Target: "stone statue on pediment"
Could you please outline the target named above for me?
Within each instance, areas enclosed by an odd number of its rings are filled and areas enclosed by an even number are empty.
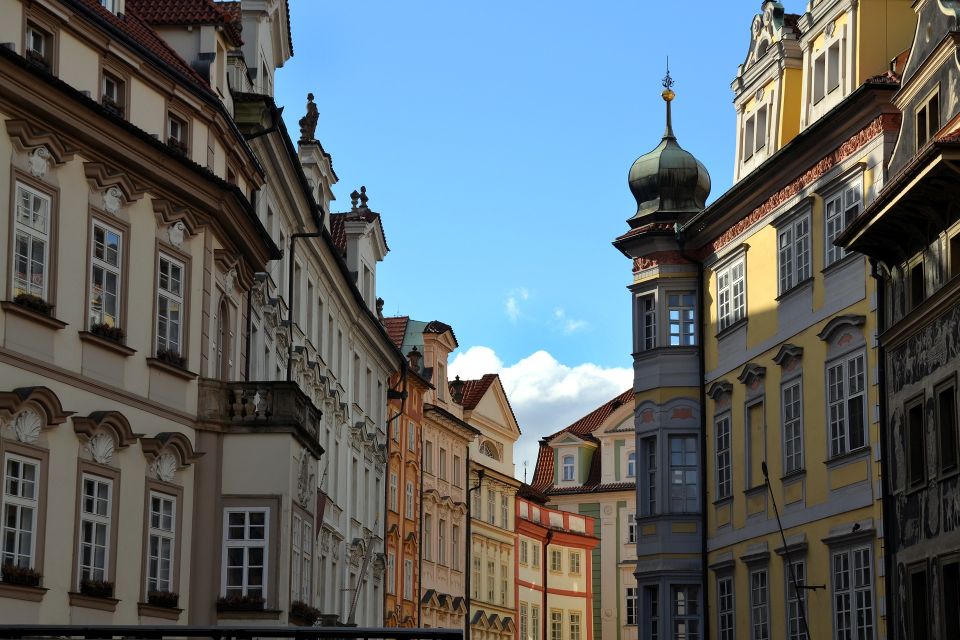
[[[300,142],[307,143],[316,141],[315,134],[319,116],[317,107],[314,102],[314,94],[308,93],[307,99],[306,112],[305,116],[299,120],[300,132],[301,130]]]

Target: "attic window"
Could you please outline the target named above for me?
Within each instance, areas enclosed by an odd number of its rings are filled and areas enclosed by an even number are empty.
[[[116,4],[115,0],[100,0],[100,4],[109,11],[115,13],[116,8]]]
[[[940,128],[939,107],[939,93],[936,89],[924,102],[918,109],[916,113],[916,129],[917,149],[920,149],[928,141],[933,138]]]
[[[575,478],[575,470],[574,455],[564,455],[562,461],[562,480],[565,482],[572,482]]]
[[[489,441],[483,441],[480,446],[480,453],[485,456],[486,456],[495,460],[499,460],[499,455],[495,446]]]

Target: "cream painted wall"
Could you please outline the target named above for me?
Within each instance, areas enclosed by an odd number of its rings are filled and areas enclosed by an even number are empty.
[[[65,31],[61,31],[59,35],[59,52],[58,77],[80,91],[89,91],[91,96],[95,100],[99,100],[100,96],[99,61],[97,53]]]
[[[141,80],[135,77],[130,77],[130,99],[129,118],[131,123],[150,134],[156,134],[161,141],[166,141],[166,114],[164,97],[153,90]]]

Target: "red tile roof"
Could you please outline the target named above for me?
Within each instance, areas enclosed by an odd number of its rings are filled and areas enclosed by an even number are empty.
[[[348,212],[330,213],[331,234],[335,243],[343,255],[346,256],[346,244],[345,223],[348,221],[363,221],[369,223],[376,222],[379,226],[384,239],[385,245],[387,245],[385,232],[383,228],[382,221],[380,214],[371,210],[358,208]]]
[[[569,433],[592,440],[592,433],[598,429],[617,408],[632,401],[634,391],[630,389],[617,396],[563,429],[541,440],[537,462],[531,484],[536,490],[545,493],[550,492],[554,478],[554,451],[549,445],[550,441],[565,433]],[[582,485],[583,491],[594,490],[617,490],[619,485],[633,486],[631,483],[616,483],[616,485],[600,485],[601,471],[600,455],[593,455],[587,481]],[[563,488],[562,492],[567,493],[579,492],[580,488],[574,489]]]
[[[390,339],[398,349],[402,347],[409,318],[408,316],[401,316],[399,317],[390,317],[384,318],[384,325]]]
[[[165,63],[194,80],[199,88],[212,94],[207,79],[198,73],[138,15],[135,1],[133,8],[128,0],[126,13],[120,16],[109,11],[97,0],[80,0],[87,6],[96,13],[98,17],[119,30],[161,59]]]
[[[455,345],[459,347],[459,345],[452,327],[447,324],[437,320],[433,320],[426,325],[423,332],[426,333],[442,334],[448,331],[450,332],[453,338]]]
[[[496,374],[484,374],[481,379],[469,380],[464,380],[463,396],[461,404],[465,409],[470,410],[475,409],[481,399],[493,382],[499,376]]]
[[[224,7],[210,0],[127,0],[126,11],[135,13],[143,20],[152,25],[216,25],[224,27],[224,31],[235,47],[243,44],[235,18],[238,12],[232,7]]]

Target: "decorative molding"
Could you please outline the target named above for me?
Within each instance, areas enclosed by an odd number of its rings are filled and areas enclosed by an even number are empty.
[[[168,226],[167,231],[168,240],[173,246],[179,249],[183,246],[185,239],[188,234],[187,227],[181,219]]]
[[[101,464],[111,464],[115,449],[129,447],[139,436],[133,432],[128,421],[119,411],[96,411],[85,417],[73,417],[74,432],[86,440],[84,447],[95,461]]]
[[[754,387],[757,383],[762,381],[765,377],[766,371],[765,367],[752,363],[747,363],[743,368],[738,376],[738,380],[743,384],[749,387]]]
[[[115,452],[114,440],[112,436],[104,432],[100,432],[89,439],[85,446],[85,450],[89,452],[94,461],[98,463],[107,465],[111,464],[114,452]]]
[[[31,123],[23,119],[9,119],[5,121],[7,132],[12,140],[16,141],[22,150],[26,151],[39,147],[44,147],[54,165],[60,166],[73,159],[78,149],[67,143],[59,136],[51,132],[37,128]]]
[[[816,336],[826,342],[832,341],[833,336],[841,327],[859,327],[864,325],[866,321],[866,317],[862,315],[847,314],[833,317]]]
[[[161,432],[152,437],[139,436],[141,449],[147,459],[152,461],[165,454],[175,453],[180,467],[187,466],[205,454],[201,452],[196,452],[189,438],[184,434],[177,432]]]
[[[84,172],[92,191],[104,191],[104,208],[113,215],[123,206],[131,204],[144,196],[147,191],[147,187],[134,181],[124,172],[116,170],[101,162],[84,162]],[[116,198],[116,211],[112,210],[108,200]],[[108,196],[112,190],[116,190],[113,195]]]
[[[176,472],[181,468],[176,456],[170,453],[162,453],[151,462],[149,468],[149,474],[158,480],[169,483],[174,480]]]
[[[51,154],[43,145],[34,149],[28,156],[28,164],[30,173],[35,177],[43,178],[49,169],[52,158]]]
[[[74,413],[64,411],[56,394],[46,387],[22,387],[9,392],[0,392],[0,418],[12,419],[21,412],[32,409],[39,409],[39,414],[47,428],[64,423]]]
[[[179,206],[168,200],[160,198],[153,198],[151,202],[158,226],[162,226],[173,225],[177,222],[182,222],[184,227],[183,231],[185,239],[190,236],[195,235],[204,224],[200,217],[191,210],[185,207]]]
[[[725,380],[719,380],[711,384],[707,391],[707,395],[711,397],[716,402],[722,395],[732,395],[733,387],[731,383]]]
[[[774,363],[778,365],[783,366],[793,360],[798,360],[802,358],[803,352],[803,348],[794,344],[784,343],[773,358]]]
[[[316,476],[311,469],[311,456],[306,449],[301,449],[297,483],[297,498],[299,505],[305,509],[313,502],[313,496],[316,485]]]
[[[686,265],[692,263],[678,251],[657,251],[645,256],[634,259],[634,267],[633,269],[635,273],[643,270],[663,265]]]

